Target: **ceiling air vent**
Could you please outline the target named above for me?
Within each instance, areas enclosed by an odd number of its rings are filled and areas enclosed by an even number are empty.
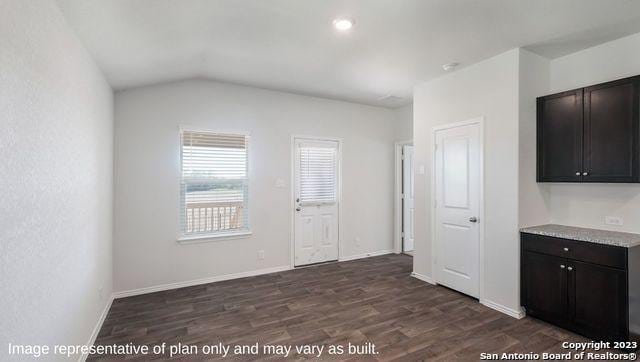
[[[390,94],[382,97],[378,98],[378,101],[382,103],[385,106],[392,107],[396,106],[400,106],[404,103],[404,98],[396,96]]]

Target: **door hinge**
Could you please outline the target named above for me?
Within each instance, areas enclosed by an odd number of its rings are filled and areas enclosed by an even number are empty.
[[[405,199],[405,195],[403,192],[401,195],[401,199]]]
[[[404,232],[401,232],[401,237],[404,238],[405,234]]]

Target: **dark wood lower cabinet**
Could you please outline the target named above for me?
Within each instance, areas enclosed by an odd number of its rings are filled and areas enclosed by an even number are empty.
[[[583,333],[589,333],[598,339],[610,339],[620,341],[627,339],[627,288],[626,273],[622,270],[576,261],[570,261],[572,270],[568,272],[568,297],[570,305],[569,316],[576,328]]]
[[[640,314],[638,296],[638,279],[640,255],[640,247],[632,248],[625,248],[523,233],[521,253],[521,302],[529,316],[536,317],[596,340],[611,341],[633,341],[640,342]]]
[[[523,272],[524,278],[523,288],[527,291],[524,303],[527,307],[527,312],[536,314],[548,320],[560,321],[566,317],[568,311],[567,282],[566,268],[560,268],[563,263],[563,259],[532,252],[525,252],[523,256]]]

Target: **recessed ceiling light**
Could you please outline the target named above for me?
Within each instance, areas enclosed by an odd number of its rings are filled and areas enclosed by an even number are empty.
[[[336,18],[333,22],[334,27],[338,30],[343,31],[345,31],[351,29],[355,23],[355,22],[352,18],[344,17],[339,17],[341,18]]]
[[[455,69],[459,64],[460,63],[451,62],[453,63],[448,63],[443,65],[442,68],[446,71],[450,71],[455,70]]]

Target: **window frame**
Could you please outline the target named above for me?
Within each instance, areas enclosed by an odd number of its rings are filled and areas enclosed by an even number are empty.
[[[233,130],[215,130],[204,128],[180,125],[178,135],[178,155],[179,159],[178,180],[178,221],[177,242],[181,244],[190,244],[224,240],[246,238],[250,237],[253,233],[251,229],[251,210],[250,191],[251,187],[250,183],[251,179],[251,137],[250,132]],[[246,214],[247,218],[246,222],[247,228],[231,231],[214,232],[209,234],[183,235],[183,226],[181,220],[184,216],[183,213],[185,208],[182,202],[183,164],[183,146],[182,141],[184,132],[203,132],[215,134],[244,136],[246,147],[246,175],[247,191],[244,198],[247,209]]]

